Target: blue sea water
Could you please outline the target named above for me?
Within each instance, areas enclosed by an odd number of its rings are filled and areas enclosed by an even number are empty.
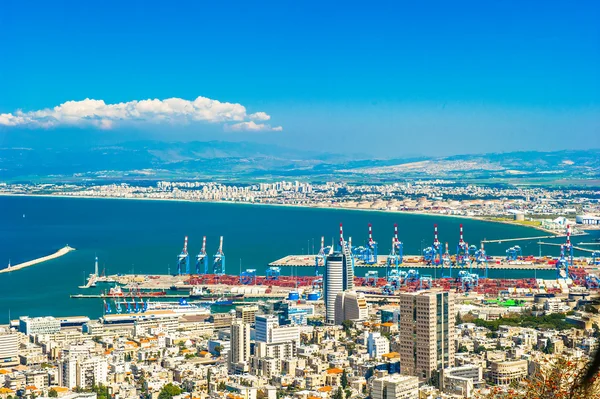
[[[195,203],[191,202],[0,196],[0,269],[9,263],[15,264],[50,254],[67,244],[77,249],[63,257],[10,273],[0,274],[0,325],[10,317],[50,315],[60,316],[73,315],[101,316],[101,301],[69,299],[69,294],[85,292],[77,288],[93,270],[95,254],[99,257],[100,267],[106,274],[131,273],[164,274],[175,271],[175,261],[182,248],[184,236],[189,236],[189,251],[193,258],[201,248],[202,236],[207,235],[207,250],[211,258],[217,248],[220,235],[224,236],[227,273],[237,274],[241,258],[243,268],[254,268],[263,274],[268,263],[289,254],[313,253],[319,249],[320,237],[324,234],[328,243],[337,239],[339,222],[343,223],[345,236],[352,236],[354,245],[363,245],[367,238],[367,223],[373,223],[374,238],[380,243],[380,255],[389,252],[394,223],[398,223],[406,254],[416,254],[431,243],[433,223],[438,223],[441,242],[450,242],[450,252],[454,249],[458,240],[458,225],[463,222],[466,240],[476,244],[481,240],[545,235],[539,231],[519,226],[436,216],[376,212],[216,203]],[[533,277],[533,271],[492,271],[489,277],[510,278]],[[518,242],[525,254],[538,254],[538,247],[533,240]],[[487,244],[488,253],[502,256],[509,244]],[[538,272],[537,278],[553,278],[554,272]],[[558,248],[544,248],[544,254],[557,254]],[[313,274],[311,267],[297,273]]]

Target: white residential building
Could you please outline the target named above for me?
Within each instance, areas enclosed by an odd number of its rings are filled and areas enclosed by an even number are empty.
[[[372,382],[372,386],[371,395],[372,399],[414,399],[418,398],[418,388],[419,382],[417,377],[394,374],[385,377],[375,378]]]

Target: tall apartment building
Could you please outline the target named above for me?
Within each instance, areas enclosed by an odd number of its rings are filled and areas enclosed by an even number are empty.
[[[256,342],[277,343],[293,341],[299,344],[300,338],[300,330],[298,326],[280,326],[277,317],[272,315],[260,315],[255,318]]]
[[[248,305],[246,306],[237,306],[235,309],[237,319],[242,319],[244,323],[250,324],[254,324],[255,322],[256,313],[258,312],[258,305]]]
[[[418,388],[419,382],[417,377],[395,374],[392,375],[376,378],[372,382],[371,395],[372,399],[413,399],[418,398]]]
[[[59,362],[59,376],[62,386],[70,388],[78,387],[83,388],[89,388],[95,385],[103,384],[107,384],[107,376],[108,366],[107,359],[101,356],[82,357],[68,356]]]
[[[326,311],[326,322],[329,324],[335,324],[335,307],[337,295],[342,292],[348,290],[352,290],[354,286],[353,260],[349,246],[344,243],[340,252],[334,252],[327,257],[325,266],[324,295]]]
[[[240,319],[236,319],[231,326],[231,344],[228,358],[230,371],[242,371],[245,369],[250,358],[250,325]]]
[[[364,294],[353,291],[346,291],[337,293],[335,305],[335,325],[341,325],[345,320],[360,321],[368,319],[369,313],[369,309]]]
[[[436,291],[423,291],[411,293],[400,293],[400,321],[399,350],[401,362],[401,370],[403,374],[413,375],[423,379],[429,380],[435,375],[439,376],[442,369],[454,366],[455,342],[454,332],[455,322],[454,295],[448,292]]]
[[[0,330],[0,366],[4,367],[7,366],[15,366],[19,364],[19,338],[17,333],[12,333],[6,330]]]

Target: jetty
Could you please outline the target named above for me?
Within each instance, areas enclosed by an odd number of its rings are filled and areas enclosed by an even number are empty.
[[[25,262],[15,265],[10,265],[5,268],[0,270],[0,273],[6,273],[15,271],[54,259],[58,258],[65,255],[70,252],[76,250],[68,245],[67,245],[56,252],[50,255],[39,258]]]

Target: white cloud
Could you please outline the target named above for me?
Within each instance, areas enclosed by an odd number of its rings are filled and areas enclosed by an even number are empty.
[[[225,130],[230,131],[281,131],[284,129],[280,126],[272,127],[268,124],[258,123],[258,124],[253,121],[248,121],[246,122],[241,122],[233,124],[227,125],[225,126]]]
[[[264,112],[255,112],[257,113],[250,114],[249,117],[250,119],[254,120],[265,121],[270,119],[270,116]]]
[[[26,126],[38,128],[50,128],[60,126],[91,126],[103,129],[110,129],[121,123],[172,123],[187,124],[197,122],[220,123],[234,123],[224,125],[225,130],[240,131],[282,131],[281,127],[273,128],[269,125],[253,121],[268,121],[271,117],[267,113],[260,111],[249,115],[244,106],[237,103],[222,102],[203,97],[199,97],[192,101],[179,98],[136,100],[123,103],[107,104],[102,100],[87,99],[79,101],[68,101],[55,107],[26,112],[19,110],[13,113],[0,114],[0,126]]]

